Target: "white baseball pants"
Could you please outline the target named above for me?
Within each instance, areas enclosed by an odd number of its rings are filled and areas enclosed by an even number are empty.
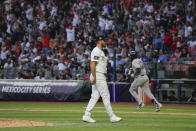
[[[106,78],[104,74],[96,72],[96,81],[95,85],[92,85],[92,91],[91,98],[87,106],[85,113],[85,115],[90,116],[91,114],[91,112],[93,108],[97,102],[100,96],[102,97],[102,100],[104,104],[106,110],[109,116],[112,117],[114,114],[112,110],[111,104],[110,101],[110,96],[107,83],[106,80]],[[91,81],[93,77],[91,73],[90,78]]]

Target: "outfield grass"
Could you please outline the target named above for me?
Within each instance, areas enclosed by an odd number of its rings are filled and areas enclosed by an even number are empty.
[[[156,113],[154,111],[154,107],[150,106],[146,106],[140,111],[136,113],[136,105],[116,104],[112,105],[114,112],[119,116],[123,118],[123,121],[116,123],[110,123],[109,118],[106,113],[103,104],[98,104],[93,111],[92,116],[98,122],[94,123],[84,123],[81,119],[85,109],[86,104],[80,103],[82,104],[59,103],[55,104],[47,103],[10,103],[0,102],[0,118],[35,121],[50,122],[54,123],[55,125],[51,127],[43,126],[45,127],[27,127],[5,128],[0,128],[0,131],[120,131],[118,130],[125,131],[186,131],[196,131],[196,106],[192,107],[186,107],[164,106],[161,111],[162,112]]]

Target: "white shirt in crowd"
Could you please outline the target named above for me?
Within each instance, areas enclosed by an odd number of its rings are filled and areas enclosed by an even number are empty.
[[[3,51],[2,49],[0,56],[1,59],[3,60],[7,59],[7,55],[9,51],[5,50]]]
[[[50,12],[51,16],[53,17],[57,16],[57,8],[54,6],[53,6],[51,11]]]
[[[196,47],[196,39],[195,41],[193,40],[192,40],[188,42],[189,47],[193,47],[191,48]]]
[[[79,22],[79,18],[78,14],[75,13],[74,16],[72,23],[73,26],[77,26]]]
[[[188,16],[187,14],[186,19],[186,21],[192,24],[193,24],[193,17],[192,16]]]
[[[12,3],[12,0],[7,0],[3,2],[5,5],[5,9],[7,12],[11,10],[12,6],[11,7]]]
[[[192,31],[192,27],[190,26],[185,26],[185,37],[188,37],[191,33]]]
[[[31,7],[25,11],[26,17],[29,21],[32,21],[33,19],[33,8]]]
[[[109,47],[108,45],[106,48],[108,52],[108,56],[111,57],[113,57],[113,46]],[[112,59],[112,61],[113,61],[113,60]]]
[[[99,20],[99,26],[102,31],[105,30],[105,26],[106,20],[104,18],[100,17],[98,18]]]
[[[79,9],[84,9],[85,7],[85,3],[80,2],[79,4],[80,5],[76,7]]]
[[[3,41],[3,38],[1,36],[0,38],[0,43],[4,42]]]
[[[84,58],[83,54],[77,53],[76,55],[78,62],[81,62]]]
[[[58,64],[58,70],[65,70],[66,68],[65,64],[61,62],[61,63]]]
[[[146,8],[146,9],[148,13],[152,13],[154,9],[155,8],[151,5],[147,5]]]
[[[114,28],[113,21],[111,20],[105,20],[105,30],[113,29]]]
[[[133,10],[133,12],[138,12],[139,11],[139,7],[134,7]]]
[[[13,62],[9,63],[6,62],[4,65],[4,69],[11,68],[13,67]]]
[[[35,76],[37,77],[34,77],[35,80],[46,80],[45,77]]]
[[[7,24],[7,28],[6,32],[10,34],[11,34],[11,25],[9,24]]]
[[[27,54],[21,53],[18,59],[20,61],[21,61],[27,58]]]
[[[40,21],[39,28],[41,31],[45,28],[43,27],[46,27],[46,21]]]
[[[32,59],[32,62],[35,63],[35,61],[42,59],[40,58],[42,57],[38,55]]]
[[[97,62],[96,67],[96,72],[102,73],[106,74],[104,73],[107,73],[107,67],[108,59],[105,55],[103,51],[97,47],[95,47],[91,53],[91,61],[96,61]]]
[[[13,14],[10,13],[6,15],[6,17],[7,21],[11,21],[13,18]]]
[[[107,5],[104,5],[103,8],[103,15],[108,14],[108,9]]]
[[[149,25],[150,23],[150,21],[146,19],[142,19],[139,21],[143,24],[145,24]]]
[[[168,13],[169,9],[168,10],[168,6],[165,6],[164,11],[163,9],[163,13]]]
[[[41,5],[42,12],[43,11],[45,11],[45,6],[43,2]]]
[[[67,38],[67,42],[71,42],[75,41],[75,28],[69,29],[71,28],[66,28]]]
[[[174,4],[173,6],[170,6],[171,10],[176,11],[176,7],[177,8]]]

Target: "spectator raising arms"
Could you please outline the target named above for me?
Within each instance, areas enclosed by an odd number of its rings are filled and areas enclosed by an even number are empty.
[[[143,61],[151,62],[159,60],[163,62],[167,60],[166,56],[169,56],[173,54],[177,57],[194,57],[196,54],[195,40],[196,36],[195,26],[195,2],[186,0],[186,2],[170,0],[168,1],[159,1],[115,0],[59,0],[0,0],[0,7],[0,67],[3,69],[20,69],[20,75],[15,75],[5,78],[10,78],[14,79],[14,76],[18,76],[23,77],[23,67],[24,62],[29,71],[32,72],[33,76],[24,78],[35,78],[41,72],[52,76],[45,78],[54,79],[78,79],[77,74],[80,74],[80,78],[85,77],[90,71],[90,67],[88,61],[90,58],[90,53],[95,46],[96,36],[103,35],[108,43],[107,50],[109,55],[110,69],[114,69],[113,55],[113,49],[117,48],[117,59],[116,64],[117,70],[117,75],[122,81],[129,78],[128,74],[122,75],[129,65],[126,63],[128,59],[128,52],[133,49],[142,57]],[[66,72],[60,78],[57,77],[60,71]],[[48,56],[43,60],[42,55]],[[110,78],[112,78],[112,73],[110,73]]]

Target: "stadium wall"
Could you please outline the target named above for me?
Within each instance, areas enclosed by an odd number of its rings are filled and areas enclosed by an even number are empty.
[[[88,101],[90,97],[91,93],[91,85],[89,81],[88,80],[84,81],[79,81],[73,80],[75,81],[61,80],[25,80],[7,79],[4,79],[0,80],[0,100],[16,100],[29,101],[27,100],[34,101]],[[108,83],[110,94],[111,100],[112,102],[129,101],[135,101],[130,94],[128,90],[130,86],[130,84],[124,83],[120,83],[116,82],[116,83],[111,82],[109,83]]]

